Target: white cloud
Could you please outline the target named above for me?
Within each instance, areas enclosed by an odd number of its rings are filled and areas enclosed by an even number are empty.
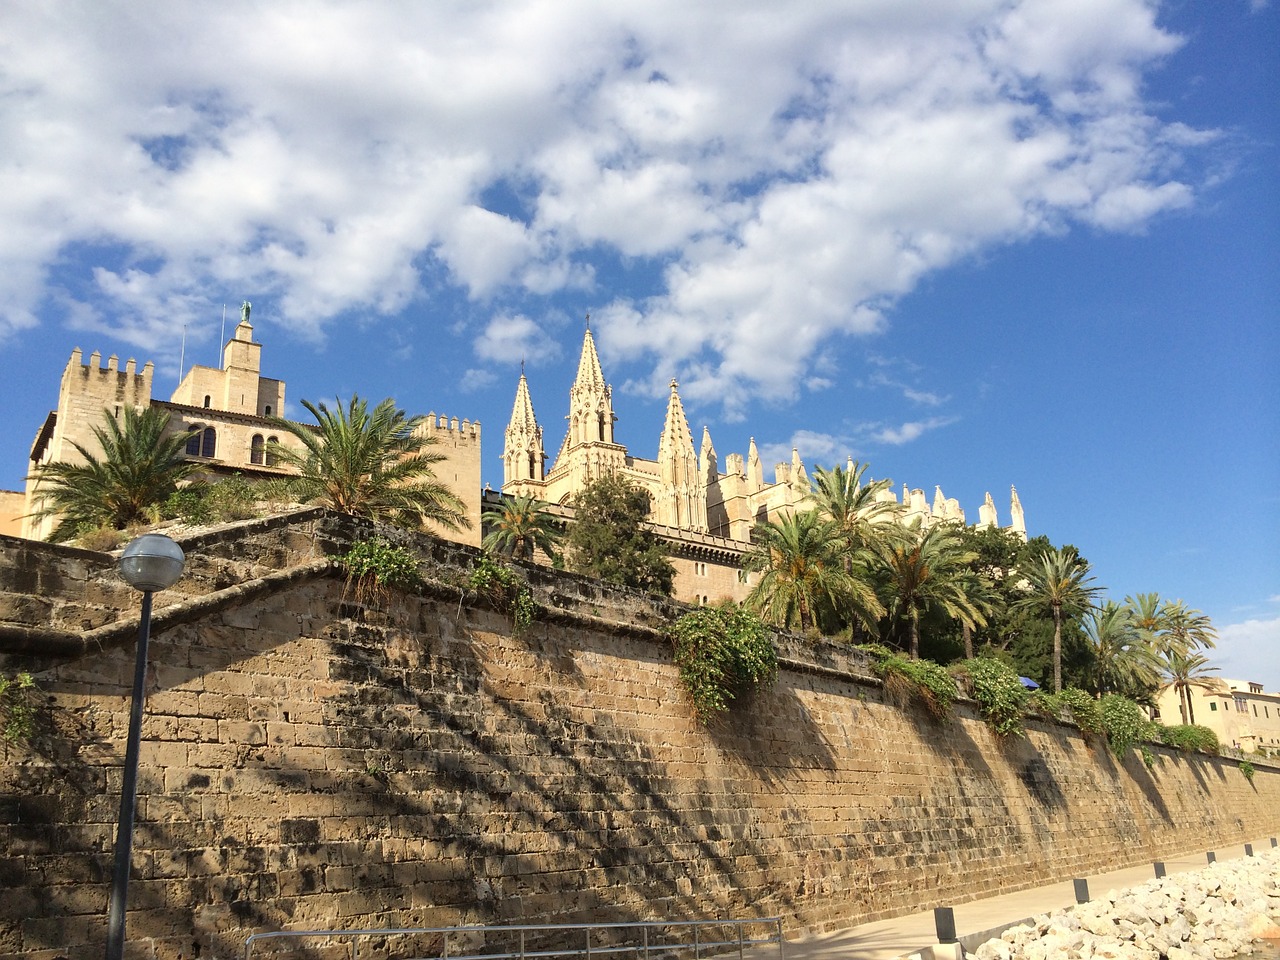
[[[897,426],[886,426],[875,429],[871,435],[872,439],[877,442],[894,446],[900,446],[911,442],[922,436],[927,432],[949,425],[957,421],[955,417],[936,417],[921,421],[910,421]]]
[[[1220,665],[1222,676],[1234,679],[1262,682],[1269,692],[1280,692],[1280,623],[1280,616],[1269,619],[1251,619],[1235,624],[1218,627],[1219,640],[1212,659]]]
[[[779,17],[771,4],[733,0],[599,4],[578,0],[525,0],[496,7],[477,5],[264,5],[241,2],[151,9],[110,1],[92,5],[7,5],[0,14],[5,73],[0,86],[0,336],[31,327],[50,302],[152,349],[188,317],[213,314],[212,290],[260,291],[277,298],[281,322],[313,340],[349,314],[393,316],[445,287],[533,314],[539,297],[593,288],[610,257],[652,260],[657,282],[599,310],[602,348],[651,362],[651,386],[677,375],[691,400],[722,403],[731,419],[754,397],[786,398],[838,375],[819,365],[825,341],[882,331],[887,311],[926,274],[990,247],[1083,225],[1137,231],[1158,214],[1194,203],[1195,184],[1182,161],[1213,134],[1160,120],[1142,100],[1143,75],[1182,42],[1159,28],[1148,0],[976,0],[910,4],[813,0]],[[498,184],[510,187],[520,209],[484,199]],[[477,349],[482,360],[511,359],[496,340]]]
[[[526,361],[537,362],[556,357],[559,353],[559,344],[531,319],[523,314],[500,314],[491,319],[475,344],[475,353],[482,359],[507,364]]]

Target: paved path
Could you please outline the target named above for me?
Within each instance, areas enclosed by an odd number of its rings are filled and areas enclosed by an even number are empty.
[[[934,913],[930,910],[834,932],[788,940],[785,945],[785,960],[893,960],[924,950],[937,942]],[[962,943],[970,950],[1016,923],[1030,917],[1072,905],[1076,902],[1072,878],[1063,882],[953,906],[956,931]],[[1153,864],[1148,863],[1087,877],[1090,897],[1099,897],[1108,891],[1138,886],[1154,877]],[[1207,865],[1206,851],[1201,850],[1164,860],[1168,874],[1200,869]],[[1215,851],[1217,859],[1224,860],[1244,856],[1244,844],[1238,844]],[[1252,841],[1254,851],[1260,852],[1271,847],[1270,837]]]

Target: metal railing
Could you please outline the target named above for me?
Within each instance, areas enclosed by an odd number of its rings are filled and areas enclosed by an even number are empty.
[[[635,960],[653,960],[692,953],[693,960],[736,952],[738,960],[745,960],[746,949],[776,943],[778,960],[784,960],[781,917],[745,920],[647,921],[585,924],[555,924],[287,931],[275,931],[252,934],[245,941],[244,960],[252,960],[253,946],[270,940],[337,939],[349,941],[350,960],[360,960],[360,942],[397,937],[428,937],[439,940],[438,951],[402,954],[379,950],[379,954],[411,960],[539,960],[543,958],[580,958],[584,960],[630,953]],[[478,937],[482,943],[490,937],[507,937],[518,936],[517,948],[492,952],[455,952],[450,950],[451,943],[474,943]],[[662,931],[690,931],[673,940],[660,935]],[[564,946],[548,947],[542,944],[559,936],[565,940]],[[769,931],[759,936],[748,936],[748,927],[761,927]],[[537,943],[536,949],[525,947],[531,939]],[[724,936],[725,928],[733,930],[732,936]],[[283,951],[271,950],[272,957]],[[635,931],[629,939],[625,933]]]

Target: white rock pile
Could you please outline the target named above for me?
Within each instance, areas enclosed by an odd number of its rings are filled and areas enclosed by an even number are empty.
[[[1203,870],[1155,879],[1141,886],[1109,893],[1088,903],[1034,918],[1032,922],[1007,929],[1000,938],[983,943],[972,955],[979,960],[1088,960],[1093,957],[1108,960],[1215,960],[1252,952],[1254,943],[1263,938],[1280,943],[1280,850],[1267,850],[1263,855],[1213,863]]]

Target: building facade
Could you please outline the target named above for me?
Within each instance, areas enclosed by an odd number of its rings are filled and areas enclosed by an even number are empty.
[[[1280,755],[1280,693],[1265,691],[1262,684],[1249,681],[1216,678],[1205,681],[1205,686],[1189,686],[1186,691],[1188,709],[1184,718],[1182,693],[1169,687],[1162,691],[1157,704],[1160,719],[1164,724],[1193,723],[1211,728],[1222,744],[1246,751],[1262,750]]]
[[[504,433],[504,494],[531,496],[552,505],[565,506],[591,481],[607,475],[620,475],[650,495],[650,522],[669,545],[677,571],[676,598],[704,603],[726,597],[742,600],[751,586],[741,570],[741,558],[750,545],[751,530],[758,522],[776,519],[801,507],[810,490],[810,479],[797,450],[793,449],[790,461],[776,464],[769,482],[753,437],[745,457],[737,452],[724,457],[723,469],[708,428],[704,427],[696,449],[676,380],[672,380],[656,459],[637,458],[616,437],[611,388],[604,376],[589,324],[584,336],[576,377],[569,391],[568,429],[553,462],[546,457],[544,430],[535,413],[527,377],[521,371],[511,417]],[[922,490],[903,487],[901,501],[893,491],[883,490],[880,497],[896,505],[895,516],[903,523],[965,522],[964,510],[937,487],[931,506]],[[1015,489],[1011,491],[1011,530],[1026,539],[1025,517]],[[979,511],[979,526],[997,526],[996,508],[989,492]]]

